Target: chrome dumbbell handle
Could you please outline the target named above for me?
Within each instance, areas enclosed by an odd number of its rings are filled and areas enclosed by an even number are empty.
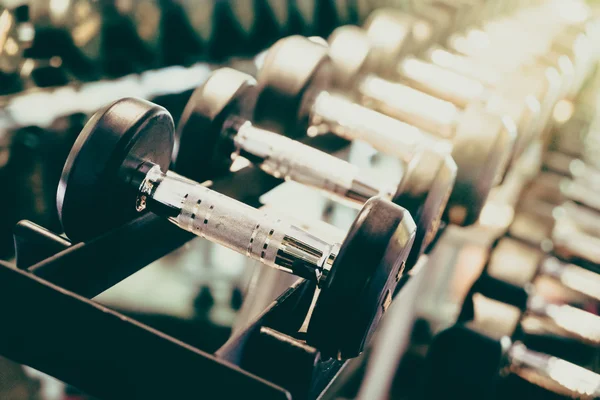
[[[517,342],[510,347],[508,351],[508,355],[510,362],[510,371],[526,380],[558,393],[574,398],[582,398],[591,399],[600,397],[600,375],[564,360],[541,353],[533,351],[527,348],[521,343]]]
[[[235,128],[234,144],[237,154],[250,159],[258,165],[267,173],[278,178],[293,181],[334,194],[340,200],[361,206],[371,197],[382,195],[387,198],[391,198],[394,192],[376,186],[359,176],[359,171],[357,167],[336,157],[278,134],[255,127],[247,120],[240,126]]]
[[[481,81],[439,66],[435,64],[413,57],[406,57],[397,65],[397,71],[401,77],[408,80],[419,87],[434,88],[441,99],[452,99],[453,102],[463,107],[467,106],[469,103],[486,99],[490,94],[490,90]]]
[[[375,104],[376,108],[391,116],[408,122],[413,125],[421,127],[444,138],[451,139],[454,134],[460,118],[460,110],[453,104],[412,88],[401,83],[396,83],[370,74],[363,77],[358,84],[357,88],[360,95],[367,104]]]
[[[544,319],[548,321],[553,325],[571,336],[595,345],[600,345],[600,317],[593,314],[565,304],[554,304],[548,303],[545,299],[540,296],[530,296],[527,306],[528,308],[528,313]]]
[[[163,173],[158,166],[154,166],[146,174],[140,186],[137,201],[137,208],[139,212],[147,208],[156,214],[167,216],[169,220],[181,228],[213,242],[224,246],[270,267],[300,276],[322,284],[337,254],[339,246],[322,241],[299,228],[284,221],[283,219],[254,208],[198,184]]]
[[[553,257],[548,257],[541,263],[540,272],[543,275],[552,277],[568,288],[579,293],[594,299],[600,301],[600,275],[573,264],[564,263]]]
[[[452,152],[452,144],[448,141],[441,140],[410,125],[393,118],[386,116],[355,103],[345,97],[327,92],[322,92],[316,97],[311,110],[311,122],[317,134],[319,129],[332,132],[349,140],[360,140],[368,143],[377,150],[397,157],[405,162],[409,162],[413,155],[424,149],[444,151],[448,153]]]

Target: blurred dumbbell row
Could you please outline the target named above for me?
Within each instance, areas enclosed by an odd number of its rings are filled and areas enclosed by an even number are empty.
[[[129,74],[167,65],[187,65],[200,60],[222,60],[230,56],[253,55],[279,37],[287,33],[325,34],[339,24],[357,20],[357,6],[335,1],[207,1],[203,2],[146,0],[122,1],[71,0],[62,2],[10,0],[4,3],[2,9],[2,28],[4,32],[2,51],[2,93],[9,93],[36,86],[56,86],[72,81],[86,81]]]
[[[89,81],[104,77],[119,76],[167,65],[188,65],[199,60],[222,60],[231,56],[246,56],[255,54],[281,36],[296,33],[327,36],[337,25],[361,21],[371,11],[385,2],[327,0],[323,1],[277,1],[261,0],[188,2],[190,1],[148,0],[121,1],[71,0],[62,2],[11,0],[4,3],[2,9],[3,42],[2,49],[2,93],[10,93],[36,86],[56,86],[71,81]],[[405,2],[395,5],[439,18],[441,23],[449,24],[448,13],[456,14],[455,23],[447,29],[469,22],[461,13],[473,17],[464,11],[469,3],[447,6],[442,11],[435,9],[427,2]],[[505,6],[489,5],[481,15],[510,10],[515,4]]]

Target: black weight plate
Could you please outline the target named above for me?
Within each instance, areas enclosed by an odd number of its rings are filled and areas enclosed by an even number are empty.
[[[460,393],[460,397],[466,399],[490,399],[495,398],[496,386],[500,378],[500,372],[506,361],[506,350],[501,341],[495,340],[479,332],[468,324],[466,325],[460,324],[443,331],[437,335],[429,351],[424,371],[425,375],[423,390],[420,394],[420,398],[427,399],[434,399],[447,398],[449,393]]]
[[[212,73],[205,83],[194,91],[185,108],[177,128],[173,157],[176,172],[186,177],[200,182],[227,174],[232,163],[231,155],[234,150],[232,139],[224,125],[233,117],[242,112],[243,104],[250,90],[254,85],[254,81],[249,75],[227,68],[222,68]]]
[[[432,241],[436,237],[444,211],[455,182],[457,171],[457,166],[451,156],[433,152],[425,151],[416,155],[408,165],[403,178],[392,201],[408,210],[414,218],[418,228],[412,250],[407,261],[407,270],[411,269],[416,263],[418,259],[427,249]]]
[[[309,111],[315,97],[330,85],[333,70],[327,47],[300,36],[290,36],[276,42],[268,51],[263,65],[258,74],[258,94],[253,119],[256,124],[267,129],[272,130],[291,137],[305,135],[309,122]]]
[[[414,240],[415,232],[415,224],[409,213],[404,209],[383,198],[376,197],[367,201],[352,225],[327,277],[327,284],[322,289],[313,311],[307,333],[307,343],[316,347],[325,355],[341,359],[354,357],[360,354],[374,332],[394,292]]]
[[[165,109],[141,99],[126,98],[117,101],[96,113],[85,126],[76,141],[67,159],[59,183],[57,197],[58,213],[65,233],[74,241],[87,240],[123,224],[136,215],[136,204],[137,188],[132,187],[131,181],[135,169],[145,162],[155,163],[166,173],[170,163],[173,144],[173,123],[171,117]]]

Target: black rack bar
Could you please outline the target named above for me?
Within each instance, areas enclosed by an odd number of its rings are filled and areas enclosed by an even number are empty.
[[[258,399],[290,399],[288,392],[238,368],[96,303],[58,287],[1,261],[0,266],[0,300],[4,306],[0,310],[3,328],[0,332],[0,353],[14,361],[28,365],[73,385],[94,396],[104,399],[126,399],[139,398],[152,399],[183,398],[240,398],[250,393]]]

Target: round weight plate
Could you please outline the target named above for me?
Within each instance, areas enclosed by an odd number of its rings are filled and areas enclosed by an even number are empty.
[[[341,359],[354,357],[360,354],[374,332],[380,320],[390,303],[397,284],[403,272],[404,266],[414,240],[415,224],[409,213],[404,209],[383,198],[375,197],[366,202],[349,231],[328,275],[326,285],[322,289],[313,311],[307,333],[307,343],[317,347],[323,354]]]
[[[503,177],[510,157],[516,136],[516,130],[510,126],[500,117],[485,110],[483,105],[478,103],[472,103],[464,112],[454,138],[452,155],[458,166],[458,170],[455,188],[450,197],[447,212],[447,217],[449,221],[457,225],[470,225],[476,222],[491,190]]]
[[[267,53],[262,67],[258,75],[258,95],[254,115],[254,121],[265,128],[279,132],[288,136],[293,136],[305,134],[309,124],[309,110],[316,95],[330,85],[333,69],[328,54],[327,47],[301,36],[290,36],[276,42]]]
[[[375,11],[370,15],[365,24],[365,33],[372,44],[373,48],[373,58],[378,61],[377,69],[380,74],[397,77],[397,71],[398,63],[411,47],[412,37],[412,29],[415,24],[415,17],[405,12],[395,9],[383,8]]]
[[[213,72],[206,82],[195,90],[189,100],[180,119],[175,137],[175,143],[173,157],[176,172],[186,177],[200,182],[226,174],[231,166],[232,162],[231,156],[234,149],[232,138],[227,130],[226,123],[242,113],[244,99],[248,99],[249,90],[254,87],[255,81],[251,76],[229,68],[223,68]]]
[[[376,68],[375,62],[374,62],[371,42],[362,29],[358,27],[349,25],[340,27],[334,30],[328,39],[329,45],[329,53],[335,71],[333,77],[335,86],[347,89],[351,88],[360,74],[370,71]]]
[[[392,200],[396,204],[406,208],[414,218],[418,228],[412,250],[407,261],[407,271],[414,267],[418,259],[426,250],[436,235],[450,195],[454,186],[457,172],[456,164],[450,155],[429,151],[424,151],[415,155],[407,167],[397,191]]]
[[[173,144],[173,120],[165,109],[144,100],[127,98],[115,102],[95,114],[87,123],[77,139],[66,161],[59,184],[57,196],[58,213],[64,230],[68,237],[75,241],[87,240],[119,226],[133,218],[136,214],[137,188],[132,187],[133,172],[142,164],[148,162],[158,165],[165,173],[169,166]]]

